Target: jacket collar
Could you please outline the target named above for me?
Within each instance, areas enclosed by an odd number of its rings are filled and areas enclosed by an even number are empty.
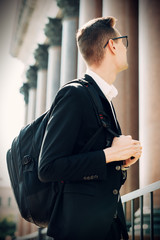
[[[87,74],[85,74],[84,77],[88,82],[94,86],[98,93],[101,97],[108,101],[103,93],[97,84],[92,77]]]

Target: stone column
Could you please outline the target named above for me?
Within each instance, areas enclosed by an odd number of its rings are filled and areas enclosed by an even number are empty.
[[[76,37],[76,33],[78,25],[78,20],[79,4],[79,0],[69,1],[71,0],[57,0],[57,4],[62,10],[63,17],[62,26],[62,43],[61,64],[61,86],[73,79],[76,78],[77,74],[77,54]]]
[[[22,227],[23,231],[22,232],[22,236],[26,235],[31,233],[31,223],[26,221],[25,219],[22,219]]]
[[[20,93],[24,95],[25,107],[25,112],[24,121],[24,125],[25,125],[29,122],[27,121],[28,117],[28,103],[29,89],[29,84],[27,83],[23,83],[22,87],[20,89]]]
[[[85,24],[85,23],[94,18],[101,17],[102,13],[102,0],[80,0],[79,17],[79,28]],[[83,77],[83,76],[86,71],[86,65],[80,53],[78,51],[78,57],[77,72],[78,70],[77,76],[79,77]]]
[[[48,58],[48,45],[43,45],[39,44],[37,49],[35,50],[34,55],[37,62],[38,69],[37,78],[37,88],[36,105],[36,113],[35,117],[37,118],[38,117],[46,111],[46,96],[47,80],[47,76]]]
[[[114,85],[117,87],[119,93],[117,97],[113,102],[115,107],[118,119],[122,129],[122,133],[125,135],[131,135],[134,139],[138,139],[138,78],[138,1],[126,0],[109,0],[107,1],[103,0],[103,16],[114,16],[117,20],[116,28],[120,31],[121,35],[128,35],[129,41],[129,46],[127,51],[129,67],[127,70],[119,74]],[[128,171],[128,178],[125,184],[122,188],[121,194],[130,192],[139,188],[139,181],[138,174],[139,176],[138,167],[138,163],[134,164]]]
[[[49,42],[49,46],[50,44],[48,51],[49,56],[48,57],[48,69],[47,84],[47,88],[46,107],[48,109],[50,107],[60,86],[60,76],[61,56],[61,44],[62,30],[62,26],[61,19],[55,18],[54,19],[50,18],[49,17],[49,22],[46,24],[45,29],[45,34],[48,38]]]
[[[160,152],[160,109],[159,105],[160,101],[160,83],[159,74],[160,60],[159,47],[160,33],[159,29],[160,23],[160,1],[154,0],[151,2],[148,0],[140,0],[139,3],[139,63],[140,67],[139,74],[139,87],[140,111],[139,110],[140,117],[140,139],[142,143],[143,148],[143,152],[142,157],[140,160],[140,187],[143,187],[154,182],[158,181],[160,178],[160,158],[159,160]],[[156,231],[158,230],[160,234],[160,225],[158,224],[158,220],[160,223],[160,202],[159,198],[160,194],[160,191],[156,191],[154,194],[154,203],[155,219],[157,219],[157,226],[155,226]],[[144,203],[146,209],[149,205],[149,196],[146,196]],[[148,218],[149,221],[149,215]]]
[[[33,121],[35,118],[36,102],[36,95],[37,79],[37,70],[38,70],[36,66],[30,66],[26,73],[26,76],[28,80],[29,88],[29,95],[28,112],[28,118],[27,122],[29,123]]]
[[[23,230],[23,221],[22,223],[23,220],[19,212],[18,214],[18,218],[17,216],[18,220],[18,221],[16,229],[16,235],[15,233],[16,237],[18,237],[22,236]]]
[[[16,235],[17,237],[21,237],[23,236],[31,233],[31,226],[32,224],[28,222],[24,219],[22,218],[20,214],[18,216],[18,221]]]

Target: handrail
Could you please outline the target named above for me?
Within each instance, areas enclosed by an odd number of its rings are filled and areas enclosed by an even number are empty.
[[[142,196],[146,194],[147,193],[153,192],[154,191],[160,189],[160,181],[156,181],[158,182],[155,182],[147,186],[134,191],[130,193],[126,194],[121,197],[122,201],[122,203],[126,202],[131,200]]]

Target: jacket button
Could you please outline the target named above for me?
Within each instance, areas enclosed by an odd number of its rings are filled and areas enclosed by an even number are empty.
[[[121,168],[120,166],[116,166],[115,168],[118,172]]]
[[[117,195],[118,194],[118,190],[116,189],[114,189],[113,192],[114,195]]]

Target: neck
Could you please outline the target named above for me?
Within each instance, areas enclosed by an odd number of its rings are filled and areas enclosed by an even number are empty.
[[[87,67],[101,77],[104,81],[111,85],[112,84],[115,82],[117,74],[116,69],[115,70],[114,65],[110,64],[106,65],[108,64],[103,64],[102,62],[102,64],[98,66],[94,65]]]

